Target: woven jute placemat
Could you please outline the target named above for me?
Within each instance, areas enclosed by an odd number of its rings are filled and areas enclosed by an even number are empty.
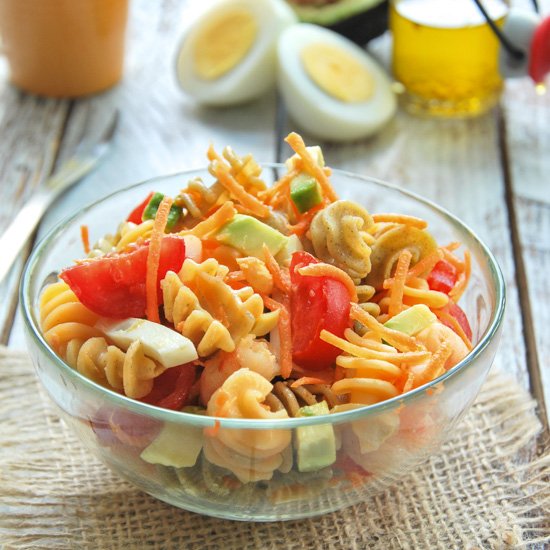
[[[550,455],[532,456],[533,439],[541,428],[534,413],[535,403],[515,382],[499,373],[490,375],[476,402],[439,453],[397,485],[364,503],[313,519],[272,523],[240,523],[204,517],[169,506],[139,491],[117,477],[88,453],[55,415],[46,397],[41,394],[27,355],[0,348],[0,547],[6,550],[26,548],[81,549],[246,549],[395,549],[505,548],[544,547],[550,540]]]

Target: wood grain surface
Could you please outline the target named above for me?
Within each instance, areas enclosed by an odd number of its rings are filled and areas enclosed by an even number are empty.
[[[550,322],[550,287],[547,280],[550,267],[550,189],[548,181],[550,166],[550,96],[538,96],[528,78],[508,82],[500,108],[478,119],[450,121],[416,118],[401,112],[374,138],[341,145],[322,143],[328,165],[391,181],[425,196],[444,206],[469,224],[489,246],[500,263],[507,283],[508,301],[498,365],[532,390],[539,401],[541,418],[546,419],[544,396],[550,401],[550,342],[547,335]],[[98,168],[59,200],[46,216],[38,232],[41,237],[58,221],[90,202],[114,190],[151,177],[205,165],[205,151],[210,141],[219,148],[229,144],[240,153],[253,153],[259,162],[279,160],[289,152],[280,142],[289,130],[300,130],[288,119],[275,91],[254,102],[229,109],[200,109],[177,88],[173,58],[184,31],[206,4],[198,0],[166,0],[157,3],[135,0],[131,7],[125,75],[122,84],[105,94],[78,101],[41,100],[22,94],[6,83],[8,69],[0,63],[0,231],[42,178],[71,153],[83,136],[97,133],[117,108],[122,118],[111,152]],[[16,294],[23,258],[1,289],[0,322],[2,341],[16,347],[25,347],[21,320],[15,315]],[[388,37],[371,47],[376,56],[387,57]],[[550,1],[540,2],[543,12],[549,13]],[[303,133],[309,144],[317,141]]]

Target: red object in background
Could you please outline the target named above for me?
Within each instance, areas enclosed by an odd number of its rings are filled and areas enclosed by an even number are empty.
[[[126,221],[138,224],[142,223],[142,216],[145,209],[149,203],[155,192],[150,192],[144,200],[144,201],[134,208],[127,218]]]
[[[98,315],[110,318],[144,317],[146,308],[146,273],[149,242],[136,247],[130,252],[108,255],[80,263],[63,271],[60,276],[69,286],[81,303]],[[160,290],[160,282],[169,270],[179,272],[185,258],[185,243],[181,237],[165,236],[162,240],[158,275],[159,303],[162,303],[162,294]]]
[[[290,272],[292,286],[291,293],[291,316],[293,361],[300,366],[315,371],[324,369],[333,365],[341,350],[320,339],[320,333],[324,329],[340,337],[344,336],[345,329],[349,327],[350,297],[346,286],[340,281],[327,277],[301,276],[295,269],[314,263],[319,263],[317,259],[307,252],[295,252],[292,257]]]
[[[550,71],[550,17],[546,17],[536,28],[532,37],[529,62],[528,71],[529,75],[536,84],[540,84],[544,82],[546,76]]]

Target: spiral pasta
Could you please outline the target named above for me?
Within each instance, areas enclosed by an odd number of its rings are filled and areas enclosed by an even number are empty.
[[[149,238],[152,232],[154,220],[147,220],[139,224],[127,221],[120,224],[115,235],[106,235],[100,239],[93,245],[92,249],[87,257],[99,257],[112,252],[123,252],[131,245]]]
[[[325,262],[334,265],[347,273],[357,283],[371,271],[371,251],[370,244],[373,240],[368,231],[373,223],[372,218],[368,212],[358,204],[345,200],[338,200],[317,213],[313,219],[310,229],[311,238],[316,255]]]
[[[40,323],[45,339],[58,355],[65,358],[68,343],[72,340],[84,341],[90,338],[103,335],[100,331],[94,327],[99,317],[83,305],[65,282],[60,281],[46,287],[40,298]]]
[[[377,289],[382,288],[385,279],[390,278],[400,255],[403,250],[408,250],[412,253],[411,265],[415,264],[425,257],[437,250],[437,243],[428,231],[418,228],[413,225],[397,224],[379,224],[379,227],[374,227],[374,241],[371,245],[372,252],[371,257],[372,267],[365,282]]]
[[[101,337],[94,337],[82,342],[76,339],[70,341],[67,348],[67,362],[83,375],[100,384],[115,390],[123,391],[128,397],[141,398],[149,394],[152,389],[154,379],[164,372],[165,368],[151,359],[145,356],[143,345],[138,341],[133,342],[125,352],[116,346],[107,344],[106,340]]]
[[[277,324],[278,315],[271,313],[264,313],[263,301],[259,294],[234,290],[222,280],[228,269],[221,266],[213,258],[199,264],[188,258],[184,263],[179,276],[172,272],[168,272],[162,283],[164,302],[164,309],[166,317],[181,333],[195,343],[199,356],[204,357],[219,349],[229,352],[234,351],[236,343],[243,337],[250,333],[260,336],[270,331]]]
[[[271,479],[275,470],[284,465],[285,451],[291,442],[291,431],[286,429],[254,430],[221,428],[213,435],[207,435],[204,444],[204,454],[209,461],[232,471],[240,481],[245,482]],[[230,376],[218,390],[213,394],[208,403],[207,411],[208,415],[235,418],[264,419],[279,419],[288,417],[285,409],[273,412],[262,404],[272,389],[273,385],[260,375],[246,368],[242,368]]]

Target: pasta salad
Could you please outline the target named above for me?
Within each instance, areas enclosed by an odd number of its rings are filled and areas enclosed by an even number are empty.
[[[458,303],[471,275],[468,249],[459,255],[460,242],[438,244],[421,218],[395,213],[371,213],[355,202],[339,199],[330,183],[331,173],[318,146],[307,147],[300,136],[291,132],[286,140],[295,153],[285,162],[285,173],[269,188],[262,178],[262,169],[250,155],[240,156],[227,147],[220,155],[211,145],[207,152],[212,181],[191,180],[171,197],[153,191],[138,205],[133,205],[115,233],[104,236],[90,247],[87,228],[81,227],[85,256],[61,271],[58,281],[45,287],[40,300],[40,323],[46,341],[67,364],[100,385],[131,398],[159,407],[220,418],[272,419],[329,414],[373,404],[402,395],[431,381],[461,361],[472,350],[470,324]],[[335,462],[337,441],[328,443],[329,452],[308,453],[306,442],[296,444],[298,456],[293,456],[291,430],[255,432],[219,428],[206,431],[182,460],[167,459],[162,450],[171,435],[162,432],[144,442],[134,442],[144,461],[185,468],[194,466],[198,458],[228,470],[242,483],[271,479],[275,471],[289,471],[295,461],[300,472],[319,471]]]

